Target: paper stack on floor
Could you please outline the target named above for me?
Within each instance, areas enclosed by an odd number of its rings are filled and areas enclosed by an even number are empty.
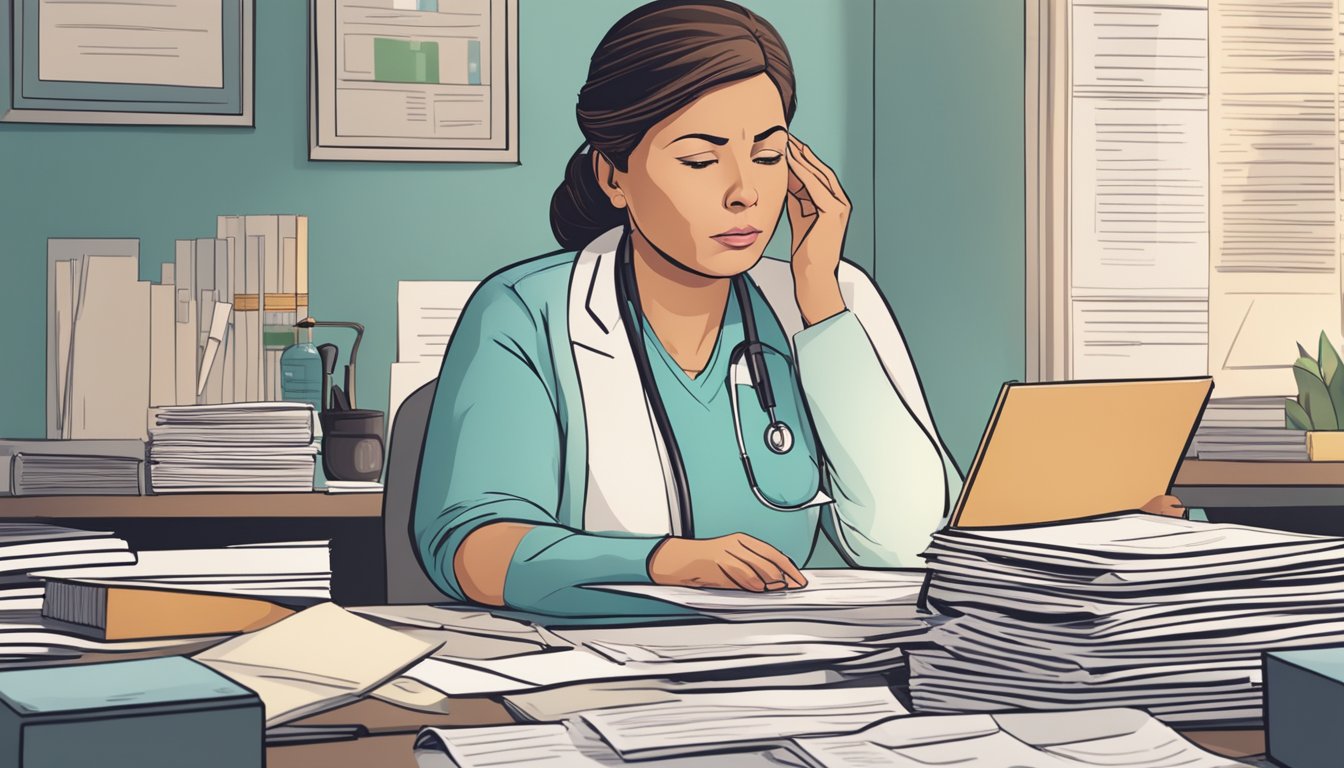
[[[936,534],[926,555],[933,573],[929,604],[945,612],[963,614],[930,632],[937,650],[910,649],[911,697],[919,712],[969,712],[1007,709],[1072,709],[1107,706],[1142,707],[1168,723],[1255,724],[1261,719],[1261,652],[1344,643],[1344,539],[1130,513],[1059,524],[993,529],[962,528]]]
[[[254,402],[230,404],[164,407],[152,410],[148,451],[150,484],[155,493],[184,492],[250,492],[311,491],[317,450],[314,440],[314,412],[311,404],[284,402]]]

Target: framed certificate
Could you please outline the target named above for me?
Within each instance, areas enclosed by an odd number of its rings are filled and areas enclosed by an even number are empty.
[[[254,0],[162,0],[152,3],[64,2],[60,0],[10,0],[12,13],[11,95],[2,119],[10,122],[253,126]]]
[[[310,127],[310,159],[318,160],[517,163],[518,159],[517,0],[313,0],[311,7]]]

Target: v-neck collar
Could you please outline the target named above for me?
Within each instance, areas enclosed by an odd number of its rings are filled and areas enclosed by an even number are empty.
[[[725,339],[729,330],[740,327],[740,313],[737,308],[735,292],[729,291],[720,325],[711,354],[703,370],[692,379],[670,354],[646,320],[642,322],[646,344],[655,348],[671,376],[700,403],[708,405],[726,384],[726,372],[723,363],[727,356]]]

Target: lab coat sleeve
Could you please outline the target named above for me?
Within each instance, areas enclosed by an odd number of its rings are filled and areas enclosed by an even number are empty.
[[[504,594],[509,607],[526,611],[567,615],[626,613],[637,608],[615,594],[578,588],[584,584],[600,582],[648,583],[647,559],[662,537],[592,534],[560,526],[557,519],[561,501],[564,444],[548,347],[531,314],[510,285],[487,283],[473,296],[456,327],[441,370],[426,434],[411,533],[423,568],[441,592],[466,601],[453,567],[454,555],[464,539],[478,527],[509,520],[536,526],[521,541],[508,566]]]
[[[799,374],[825,457],[831,495],[835,500],[828,510],[842,554],[860,567],[922,567],[919,556],[943,521],[962,479],[934,430],[931,418],[920,419],[908,400],[916,397],[920,411],[927,412],[914,370],[889,309],[864,274],[852,292],[868,311],[866,320],[876,326],[885,322],[891,327],[880,329],[885,348],[879,353],[848,296],[849,309],[794,334]],[[892,379],[906,378],[899,387]]]

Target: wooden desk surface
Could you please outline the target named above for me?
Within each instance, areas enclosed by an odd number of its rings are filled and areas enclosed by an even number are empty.
[[[0,519],[83,518],[376,518],[380,516],[383,498],[382,493],[354,493],[330,494],[319,492],[297,492],[293,493],[244,493],[168,494],[145,496],[60,496],[0,497]]]
[[[1182,464],[1178,473],[1175,486],[1253,486],[1266,487],[1337,486],[1344,487],[1344,462],[1261,462],[1239,461],[1206,461],[1187,459]]]

